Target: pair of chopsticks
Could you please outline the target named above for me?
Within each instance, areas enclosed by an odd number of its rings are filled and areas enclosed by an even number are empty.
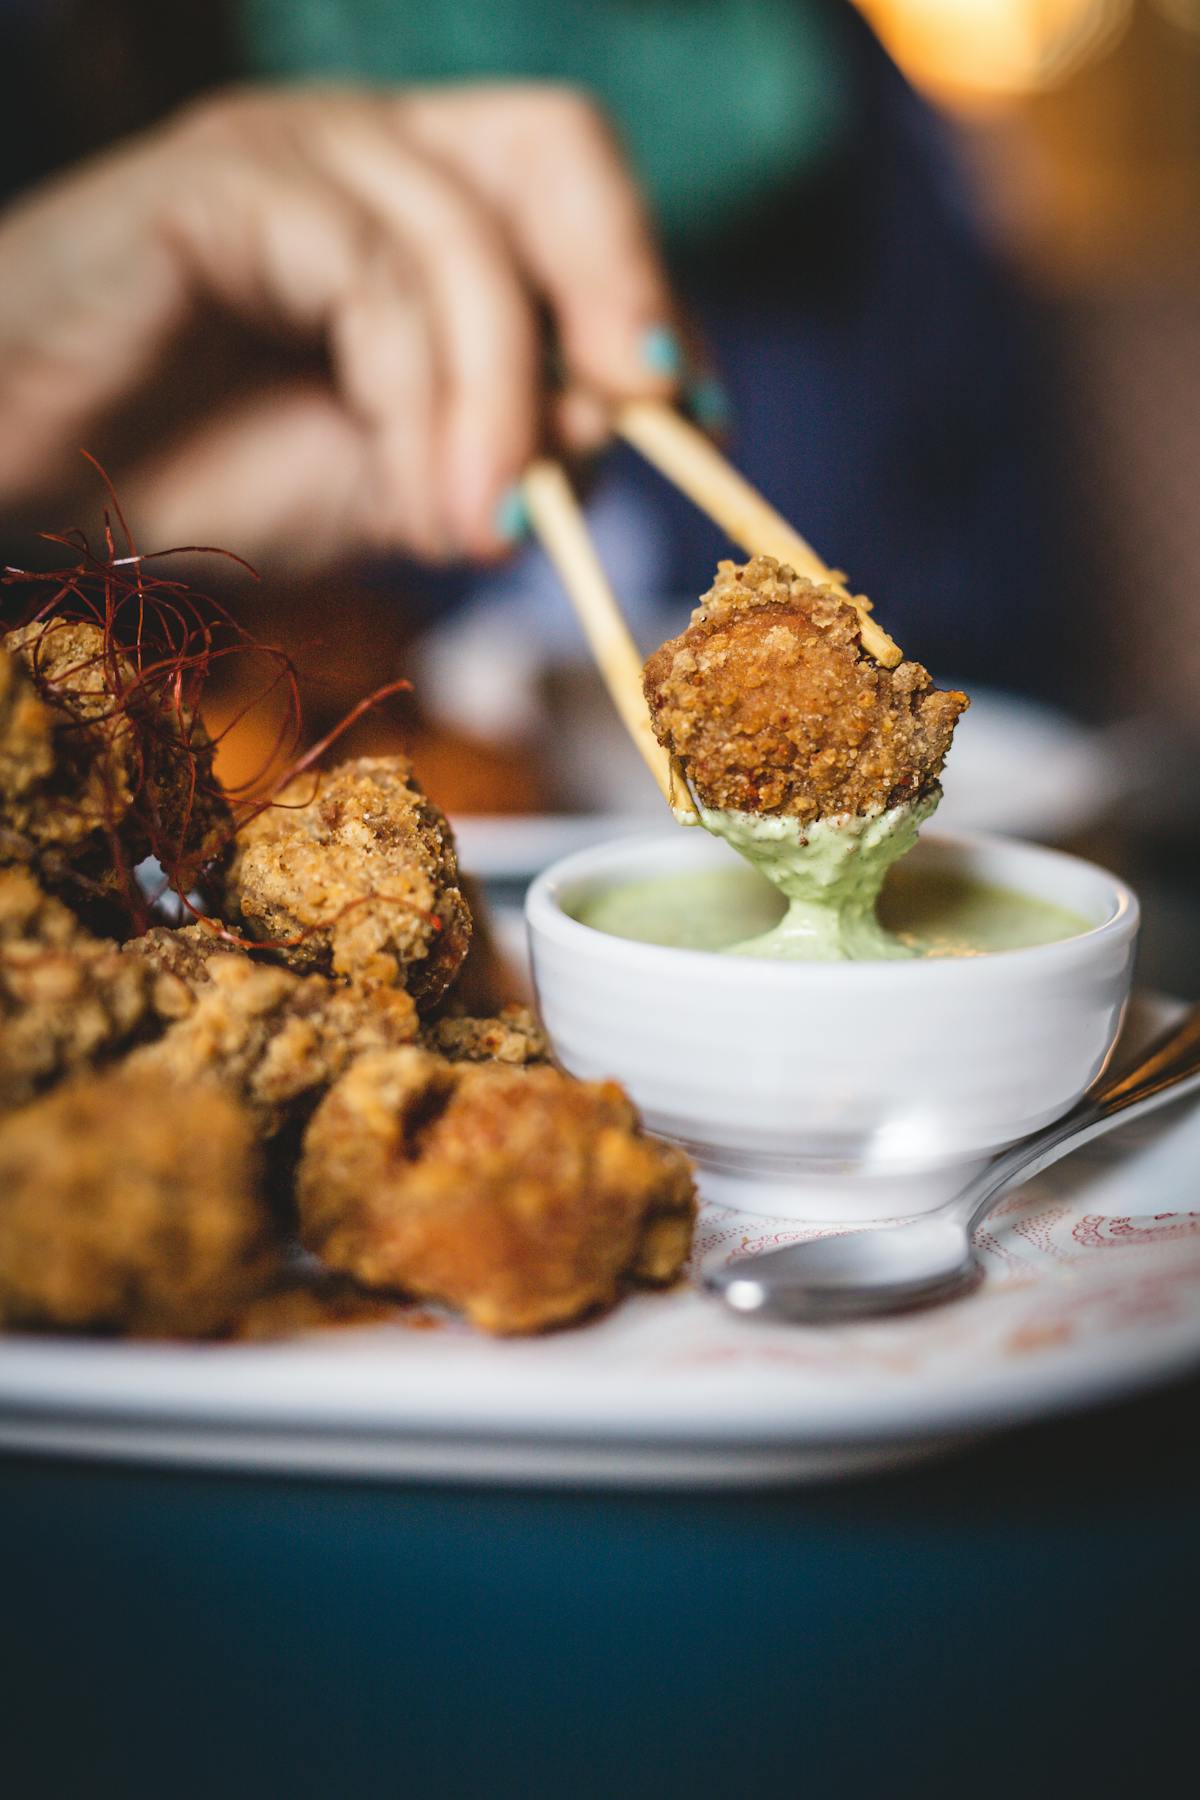
[[[594,549],[584,516],[561,465],[542,458],[530,466],[521,485],[532,525],[564,584],[615,707],[676,817],[692,822],[697,812],[679,767],[654,736],[642,687],[642,659]],[[866,602],[848,592],[839,573],[829,568],[800,534],[730,465],[706,436],[663,401],[628,402],[617,415],[617,432],[750,554],[769,554],[808,578],[834,588],[861,612],[863,646],[877,662],[890,668],[901,660],[901,651],[870,615]]]

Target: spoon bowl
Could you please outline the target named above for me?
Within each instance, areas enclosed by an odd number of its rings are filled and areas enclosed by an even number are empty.
[[[707,1276],[704,1285],[736,1312],[796,1320],[832,1320],[899,1311],[952,1296],[968,1286],[976,1274],[973,1232],[1002,1195],[1087,1142],[1166,1103],[1200,1091],[1200,1006],[1195,1007],[1140,1055],[1133,1067],[1106,1077],[1065,1116],[995,1158],[957,1198],[912,1222],[828,1236],[739,1260]]]
[[[776,1313],[784,1306],[788,1316],[835,1318],[904,1310],[946,1298],[971,1286],[977,1274],[971,1242],[959,1223],[933,1214],[908,1224],[835,1235],[809,1241],[786,1251],[741,1260],[708,1276],[705,1285],[739,1313]],[[791,1258],[786,1271],[786,1300],[781,1300],[779,1268],[767,1267],[775,1254]]]

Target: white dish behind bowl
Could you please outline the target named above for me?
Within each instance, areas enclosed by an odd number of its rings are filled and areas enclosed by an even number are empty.
[[[997,833],[1056,843],[1089,828],[1136,789],[1146,776],[1136,727],[1088,728],[1053,708],[1013,694],[971,686],[971,706],[957,724],[943,777],[944,797],[938,808],[939,830]]]
[[[729,864],[732,852],[706,835],[676,831],[600,846],[563,859],[532,884],[527,903],[533,972],[543,1017],[562,1065],[583,1078],[615,1076],[626,1085],[651,1129],[682,1144],[695,1156],[705,1199],[768,1215],[828,1222],[896,1217],[931,1209],[957,1191],[986,1158],[1064,1113],[1099,1074],[1114,1045],[1129,991],[1138,920],[1137,899],[1114,877],[1076,858],[1002,839],[928,835],[912,856],[1067,908],[1092,922],[1092,930],[1059,942],[965,959],[786,965],[629,942],[584,926],[569,914],[599,888]]]

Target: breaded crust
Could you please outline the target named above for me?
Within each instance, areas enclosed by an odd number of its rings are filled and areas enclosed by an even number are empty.
[[[354,987],[315,973],[305,976],[234,953],[208,958],[205,979],[194,989],[191,1005],[158,1041],[135,1051],[127,1063],[132,1073],[149,1072],[187,1086],[202,1082],[223,1089],[248,1109],[262,1137],[273,1137],[291,1117],[310,1108],[358,1054],[403,1046],[417,1036],[418,1022],[414,1001],[402,989]]]
[[[726,560],[684,632],[654,653],[645,664],[645,690],[657,737],[680,761],[699,798],[711,808],[790,816],[807,823],[819,817],[880,811],[921,796],[935,784],[967,696],[937,689],[922,665],[906,660],[890,671],[879,666],[862,648],[859,614],[833,590],[812,584],[772,558],[760,555],[743,567]]]
[[[167,873],[186,889],[208,862],[221,858],[233,833],[233,819],[213,770],[214,748],[199,716],[182,702],[168,701],[146,687],[129,657],[111,645],[98,625],[49,617],[10,632],[0,645],[0,861],[21,861],[37,867],[47,879],[61,879],[69,869],[98,859],[111,887],[118,883],[110,851],[118,840],[130,867],[152,851],[170,864]]]
[[[54,765],[54,756],[51,714],[39,697],[23,661],[0,642],[0,818],[7,817],[10,806],[27,795],[48,777]]]
[[[513,1066],[547,1063],[550,1058],[549,1043],[533,1011],[517,1002],[503,1007],[493,1017],[448,1016],[427,1024],[422,1031],[423,1042],[433,1052],[453,1062],[497,1062]]]
[[[425,1009],[433,1005],[454,978],[466,954],[472,926],[461,890],[452,835],[444,814],[425,797],[405,757],[352,759],[320,777],[300,776],[240,832],[229,878],[229,918],[241,918],[247,931],[293,969],[326,971],[358,983],[404,986]]]
[[[159,1077],[119,1069],[75,1080],[0,1122],[0,1322],[15,1327],[168,1335],[208,1335],[225,1327],[278,1269],[276,1227],[260,1192],[258,1158],[249,1117],[228,1097],[204,1086],[189,1091]]]
[[[116,945],[93,937],[64,905],[41,890],[28,869],[0,867],[0,1112],[23,1105],[62,1076],[102,1063],[132,1044],[151,1021],[151,975],[146,965],[123,954]]]
[[[9,694],[10,732],[23,719],[22,735],[28,758],[36,758],[37,778],[29,778],[33,763],[28,759],[22,771],[14,751],[5,759],[9,772],[0,794],[0,814],[7,832],[26,847],[19,860],[34,860],[43,853],[77,853],[101,828],[118,829],[126,818],[138,782],[137,747],[131,721],[116,701],[114,691],[135,687],[134,666],[116,650],[107,655],[103,631],[95,625],[46,618],[9,633],[3,640],[3,655],[12,660],[3,680]]]
[[[241,955],[237,944],[231,944],[207,924],[195,923],[185,927],[155,926],[121,945],[122,954],[139,959],[151,972],[151,997],[154,1008],[161,1020],[172,1021],[184,1017],[193,1009],[198,991],[208,983],[210,963],[216,958]]]
[[[579,1083],[548,1067],[508,1068],[495,1064],[452,1064],[416,1048],[360,1058],[327,1095],[307,1128],[297,1186],[303,1240],[310,1249],[363,1284],[446,1303],[486,1331],[503,1334],[537,1332],[612,1305],[629,1282],[665,1283],[678,1274],[690,1245],[696,1203],[690,1165],[683,1153],[644,1136],[630,1101],[615,1083]]]

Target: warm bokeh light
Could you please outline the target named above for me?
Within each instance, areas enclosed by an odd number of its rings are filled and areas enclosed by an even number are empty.
[[[1200,37],[1200,0],[1153,0],[1157,10],[1171,22],[1192,35]]]
[[[1114,44],[1133,12],[1133,0],[857,0],[860,6],[897,62],[916,85],[943,100],[965,106],[993,104],[1055,85]],[[1179,12],[1196,11],[1186,0],[1172,0]]]

